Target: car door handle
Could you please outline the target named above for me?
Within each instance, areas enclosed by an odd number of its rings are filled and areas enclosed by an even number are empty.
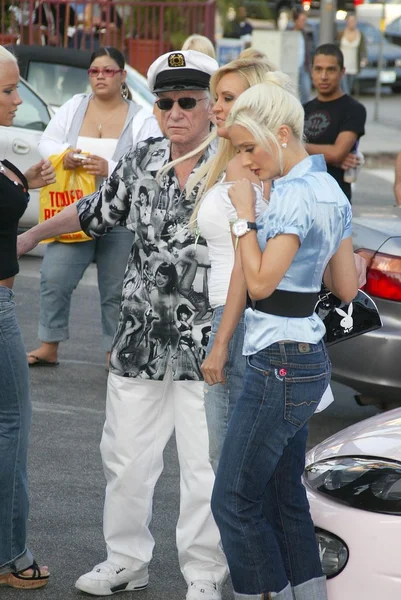
[[[31,149],[29,145],[25,142],[22,140],[18,140],[18,139],[13,141],[12,145],[12,149],[14,153],[21,154],[25,154],[29,153],[30,149]]]

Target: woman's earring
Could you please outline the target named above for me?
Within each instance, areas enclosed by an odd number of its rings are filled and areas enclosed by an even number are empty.
[[[283,149],[287,148],[288,144],[285,142],[281,144],[282,148],[285,148]]]
[[[127,84],[124,81],[121,85],[121,95],[124,100],[125,100],[128,98],[129,92]]]

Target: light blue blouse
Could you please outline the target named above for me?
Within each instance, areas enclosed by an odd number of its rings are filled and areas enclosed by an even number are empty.
[[[257,237],[262,252],[269,239],[279,234],[296,234],[300,240],[300,247],[291,265],[278,286],[280,290],[299,292],[319,292],[325,269],[330,259],[338,249],[341,241],[352,234],[351,220],[352,216],[350,203],[335,180],[327,172],[326,165],[323,155],[314,155],[306,158],[291,169],[288,174],[274,182],[268,208],[257,220]],[[245,313],[246,328],[243,355],[253,354],[280,340],[290,340],[300,342],[317,343],[324,337],[325,329],[323,322],[315,313],[311,317],[301,318],[279,317],[248,308]]]

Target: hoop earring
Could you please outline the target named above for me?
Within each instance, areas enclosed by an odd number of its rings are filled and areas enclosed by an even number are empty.
[[[121,85],[121,97],[125,100],[127,99],[129,94],[129,90],[127,85],[124,81]]]
[[[281,144],[282,148],[285,148],[283,149],[287,148],[288,144],[285,142]]]

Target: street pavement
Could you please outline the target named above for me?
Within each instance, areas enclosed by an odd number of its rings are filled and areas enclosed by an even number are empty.
[[[72,302],[70,339],[61,346],[59,367],[52,368],[35,368],[30,370],[33,407],[33,420],[30,456],[30,477],[31,509],[29,525],[29,545],[39,561],[49,566],[52,576],[48,587],[34,595],[44,600],[78,600],[85,596],[73,587],[76,578],[106,558],[102,533],[102,514],[104,490],[104,481],[98,447],[104,419],[105,396],[107,375],[104,365],[105,356],[101,349],[100,318],[95,272],[92,265],[74,294]],[[174,529],[178,514],[179,491],[179,478],[174,438],[165,451],[165,469],[156,489],[154,504],[154,518],[151,526],[156,542],[154,557],[150,569],[150,586],[146,591],[125,593],[124,597],[139,600],[184,600],[186,588],[180,573],[175,547]],[[17,277],[15,288],[18,316],[27,349],[34,349],[37,343],[36,334],[39,311],[39,258],[25,257],[21,259],[21,274]],[[334,385],[336,401],[327,411],[313,417],[310,428],[309,448],[338,430],[378,412],[374,407],[358,407],[354,401],[352,391],[339,385]],[[1,587],[0,600],[14,600],[20,592]],[[224,590],[224,600],[232,598],[229,583]]]

